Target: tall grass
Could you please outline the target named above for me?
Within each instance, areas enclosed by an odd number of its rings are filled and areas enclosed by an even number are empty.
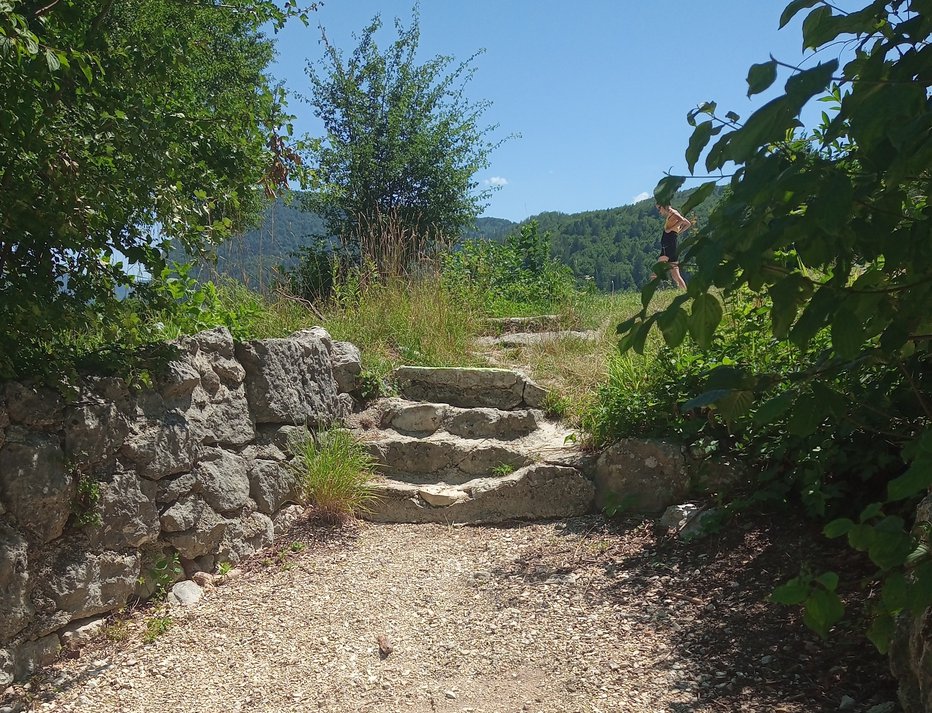
[[[486,362],[474,353],[473,338],[480,332],[483,316],[476,306],[456,300],[437,275],[427,272],[417,279],[405,277],[389,277],[363,286],[349,281],[339,286],[331,300],[323,308],[323,325],[335,339],[351,341],[362,349],[367,369],[380,377],[399,364],[430,366],[479,366]]]
[[[375,465],[373,458],[347,429],[332,428],[296,441],[290,445],[292,451],[297,457],[297,463],[292,466],[300,479],[303,495],[320,519],[337,522],[352,518],[358,513],[366,513],[376,498],[369,484]]]

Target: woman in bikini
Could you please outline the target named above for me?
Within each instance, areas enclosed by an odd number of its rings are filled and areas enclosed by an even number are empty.
[[[658,262],[670,262],[670,274],[677,287],[686,290],[686,284],[679,271],[677,242],[679,234],[691,227],[691,222],[684,217],[669,205],[656,205],[660,215],[665,219],[661,241],[661,250]],[[651,275],[651,279],[655,279],[656,275]]]

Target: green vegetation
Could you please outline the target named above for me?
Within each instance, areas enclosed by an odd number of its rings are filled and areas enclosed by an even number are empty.
[[[168,632],[173,623],[171,616],[167,614],[155,615],[147,618],[145,622],[146,628],[143,634],[143,641],[148,644],[154,643],[158,638]]]
[[[383,53],[373,38],[382,23],[378,14],[360,34],[358,45],[347,60],[322,31],[325,59],[320,68],[309,64],[308,71],[312,91],[310,100],[327,133],[314,155],[322,188],[304,196],[307,207],[322,217],[330,234],[341,239],[341,249],[352,257],[353,262],[389,274],[398,274],[411,266],[412,260],[459,236],[462,229],[474,222],[490,189],[479,191],[473,175],[487,164],[487,156],[495,146],[487,138],[495,127],[480,127],[479,120],[489,103],[469,103],[463,92],[472,72],[472,58],[451,68],[453,57],[437,56],[421,64],[415,62],[420,38],[418,7],[415,3],[411,24],[406,28],[396,19],[397,38]]]
[[[317,515],[325,520],[339,522],[352,517],[358,512],[365,512],[368,506],[376,497],[368,483],[373,473],[374,460],[348,430],[334,427],[308,436],[302,441],[291,444],[292,452],[298,456],[298,462],[294,467],[300,479],[305,497],[314,508]]]
[[[443,281],[465,303],[476,305],[486,313],[497,316],[531,315],[551,312],[574,292],[574,282],[568,269],[551,259],[549,235],[539,233],[537,222],[531,221],[512,233],[501,243],[479,240],[467,240],[460,249],[444,256],[443,269]]]
[[[15,0],[0,5],[0,215],[0,377],[68,370],[77,355],[68,335],[104,326],[126,347],[146,340],[116,299],[116,290],[133,286],[132,270],[160,274],[166,249],[173,243],[195,254],[254,221],[266,196],[304,175],[297,146],[289,144],[283,94],[266,72],[273,57],[272,43],[261,31],[268,22],[279,28],[289,16],[304,15],[291,1],[282,10],[272,0],[234,0],[220,5],[159,0],[60,0],[46,4]],[[148,291],[140,287],[136,292],[142,300]]]
[[[772,60],[752,67],[748,75],[749,95],[770,87],[781,68],[790,70],[783,93],[742,122],[732,111],[722,116],[713,102],[689,114],[695,129],[685,156],[691,171],[704,154],[704,171],[713,172],[732,162],[736,167],[725,196],[693,237],[690,254],[696,270],[688,292],[657,313],[650,308],[653,284],[643,289],[644,309],[621,326],[623,346],[642,353],[648,333],[655,324],[671,349],[692,338],[702,352],[698,388],[682,408],[706,416],[765,467],[758,484],[763,493],[798,497],[810,513],[826,518],[825,535],[846,538],[853,548],[865,553],[876,568],[875,616],[868,635],[881,651],[887,648],[898,613],[932,605],[932,562],[922,536],[909,530],[916,502],[932,484],[932,374],[930,305],[932,301],[932,256],[928,241],[932,213],[927,206],[932,148],[928,130],[932,114],[927,98],[932,59],[926,49],[932,25],[921,4],[872,2],[857,12],[843,13],[824,0],[797,0],[786,7],[782,22],[809,8],[803,27],[804,46],[817,50],[844,40],[854,48],[847,65],[833,59],[801,71]],[[845,611],[836,592],[837,573],[819,575],[805,573],[776,592],[777,601],[804,605],[807,624],[824,636]],[[737,315],[761,333],[732,334],[719,297],[750,300],[750,307]],[[800,110],[815,97],[827,104],[820,125],[809,134],[798,129]],[[669,176],[654,191],[659,202],[666,200],[685,178]],[[708,181],[689,198],[685,210],[699,204],[715,187]],[[659,401],[673,404],[682,394],[669,393]],[[694,374],[695,365],[672,365]]]

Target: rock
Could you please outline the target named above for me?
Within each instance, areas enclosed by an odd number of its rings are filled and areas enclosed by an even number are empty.
[[[34,387],[11,381],[6,383],[3,389],[6,403],[6,410],[11,421],[30,428],[58,431],[61,427],[64,408],[64,402],[61,396],[50,389]]]
[[[80,542],[72,542],[52,553],[51,571],[47,581],[43,582],[42,589],[50,594],[57,608],[67,613],[70,621],[112,611],[125,604],[129,596],[134,592],[137,578],[140,574],[141,554],[137,551],[123,553],[108,551],[98,553],[86,551]]]
[[[362,515],[367,519],[380,522],[424,522],[495,523],[515,519],[541,519],[582,515],[591,511],[594,495],[593,484],[573,468],[544,464],[533,464],[506,476],[476,479],[450,490],[461,490],[467,496],[442,507],[428,506],[421,495],[422,490],[431,493],[444,492],[444,486],[419,485],[389,480],[372,481],[370,485],[378,497]]]
[[[391,427],[400,432],[427,434],[432,433],[438,429],[443,421],[446,410],[445,406],[441,404],[413,404],[399,407],[386,416],[386,420]]]
[[[62,648],[77,648],[83,646],[103,631],[106,625],[106,617],[93,617],[72,622],[58,633]]]
[[[469,500],[469,494],[457,488],[444,488],[441,486],[425,486],[417,490],[418,496],[425,502],[434,507],[446,507],[461,502]]]
[[[853,709],[856,705],[856,701],[848,695],[844,695],[841,699],[838,710],[844,711]]]
[[[18,532],[0,520],[0,642],[8,642],[33,619],[34,609],[30,595],[28,548],[28,543]]]
[[[305,512],[306,508],[300,505],[289,505],[284,507],[273,516],[274,534],[277,537],[286,533],[301,519]]]
[[[168,412],[159,421],[146,421],[140,426],[138,431],[129,436],[121,451],[124,456],[135,463],[139,476],[153,480],[158,480],[168,476],[191,471],[195,458],[196,441],[192,436],[188,420],[179,412]]]
[[[70,514],[76,491],[76,484],[66,469],[64,456],[58,436],[36,432],[30,433],[17,432],[16,436],[8,433],[8,441],[0,451],[0,499],[21,530],[41,543],[50,542],[61,535]]]
[[[213,575],[205,571],[199,571],[192,574],[191,579],[194,582],[204,590],[206,591],[214,588],[214,579]]]
[[[163,531],[163,538],[176,548],[182,557],[193,560],[205,555],[215,552],[222,539],[228,522],[214,512],[200,496],[188,495],[163,513],[161,520]]]
[[[98,464],[108,459],[118,451],[123,444],[129,432],[128,422],[125,416],[113,402],[95,401],[67,407],[64,420],[65,438],[65,453],[72,462],[87,464]],[[91,395],[87,398],[97,398]]]
[[[160,528],[159,515],[155,503],[157,484],[150,481],[141,481],[134,471],[127,471],[117,468],[99,482],[100,499],[97,505],[101,524],[93,528],[90,536],[92,544],[103,549],[119,550],[130,547],[139,547],[158,538]]]
[[[331,369],[328,347],[321,338],[304,332],[287,339],[258,340],[236,345],[236,355],[246,372],[245,389],[250,408],[257,424],[265,423],[327,425],[334,419],[337,405],[337,385]]]
[[[194,390],[200,383],[200,374],[193,364],[186,360],[180,359],[169,362],[158,376],[156,383],[156,388],[165,399],[174,400],[183,399],[191,395]]]
[[[271,515],[279,510],[284,503],[288,501],[297,502],[301,498],[299,476],[294,469],[285,464],[268,460],[256,460],[250,466],[248,478],[250,487],[249,495],[257,504],[259,511],[267,515]]]
[[[699,506],[691,503],[685,503],[680,505],[672,505],[667,508],[659,520],[659,524],[669,529],[674,529],[678,530],[684,527],[691,517],[699,511]]]
[[[190,580],[184,580],[173,585],[168,597],[169,603],[179,606],[187,607],[195,604],[203,598],[203,590],[194,582]]]
[[[358,378],[361,373],[361,355],[359,349],[350,342],[334,341],[330,350],[333,375],[340,393],[350,393],[356,389]]]
[[[193,473],[185,473],[177,476],[165,478],[157,482],[156,497],[156,502],[161,505],[173,503],[192,492],[197,484],[197,480]]]
[[[310,435],[304,426],[283,425],[263,425],[258,428],[255,443],[242,451],[243,458],[279,461],[285,461],[290,459],[300,443],[306,440]]]
[[[272,521],[267,515],[257,512],[253,512],[238,519],[229,521],[218,550],[218,557],[223,561],[234,563],[252,555],[271,545],[274,540],[274,526]]]
[[[405,366],[396,369],[392,375],[403,397],[417,401],[444,403],[464,408],[488,407],[510,410],[524,405],[525,379],[519,374],[509,369],[411,367]]]
[[[888,653],[891,671],[898,681],[898,699],[905,713],[924,713],[932,709],[932,608],[927,608],[918,615],[913,615],[907,610],[898,617]],[[932,495],[927,495],[917,507],[914,531],[920,533],[920,537],[928,544],[928,538],[925,528],[932,520]]]
[[[525,383],[523,393],[523,403],[527,408],[538,409],[543,408],[548,394],[548,391],[525,377]]]
[[[193,471],[197,484],[197,488],[204,499],[216,512],[222,513],[235,511],[245,506],[249,500],[250,484],[245,460],[239,456],[223,449],[215,448],[202,452],[202,459],[195,467]]]
[[[25,642],[14,648],[14,679],[19,680],[25,680],[42,667],[47,665],[54,661],[62,649],[57,634],[51,634],[38,640]]]
[[[14,681],[15,675],[13,652],[8,649],[0,648],[0,692]]]
[[[636,439],[624,439],[603,450],[595,466],[596,503],[598,507],[611,509],[620,512],[636,512],[647,513],[663,511],[667,507],[680,501],[687,495],[689,488],[689,479],[683,455],[679,446],[661,441]]]
[[[525,436],[533,432],[539,425],[538,417],[539,411],[529,409],[510,411],[504,411],[488,408],[476,408],[460,412],[451,418],[446,427],[450,433],[466,438],[476,439],[493,438],[501,440],[508,440]]]

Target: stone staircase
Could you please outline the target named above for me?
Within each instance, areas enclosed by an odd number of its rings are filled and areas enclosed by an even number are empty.
[[[381,522],[495,523],[515,519],[538,519],[573,516],[593,511],[595,491],[591,480],[584,475],[589,457],[578,449],[565,426],[547,419],[542,409],[547,392],[517,372],[505,369],[401,367],[393,374],[400,396],[380,399],[350,419],[350,426],[379,464],[377,477],[370,483],[379,498],[364,517]]]

